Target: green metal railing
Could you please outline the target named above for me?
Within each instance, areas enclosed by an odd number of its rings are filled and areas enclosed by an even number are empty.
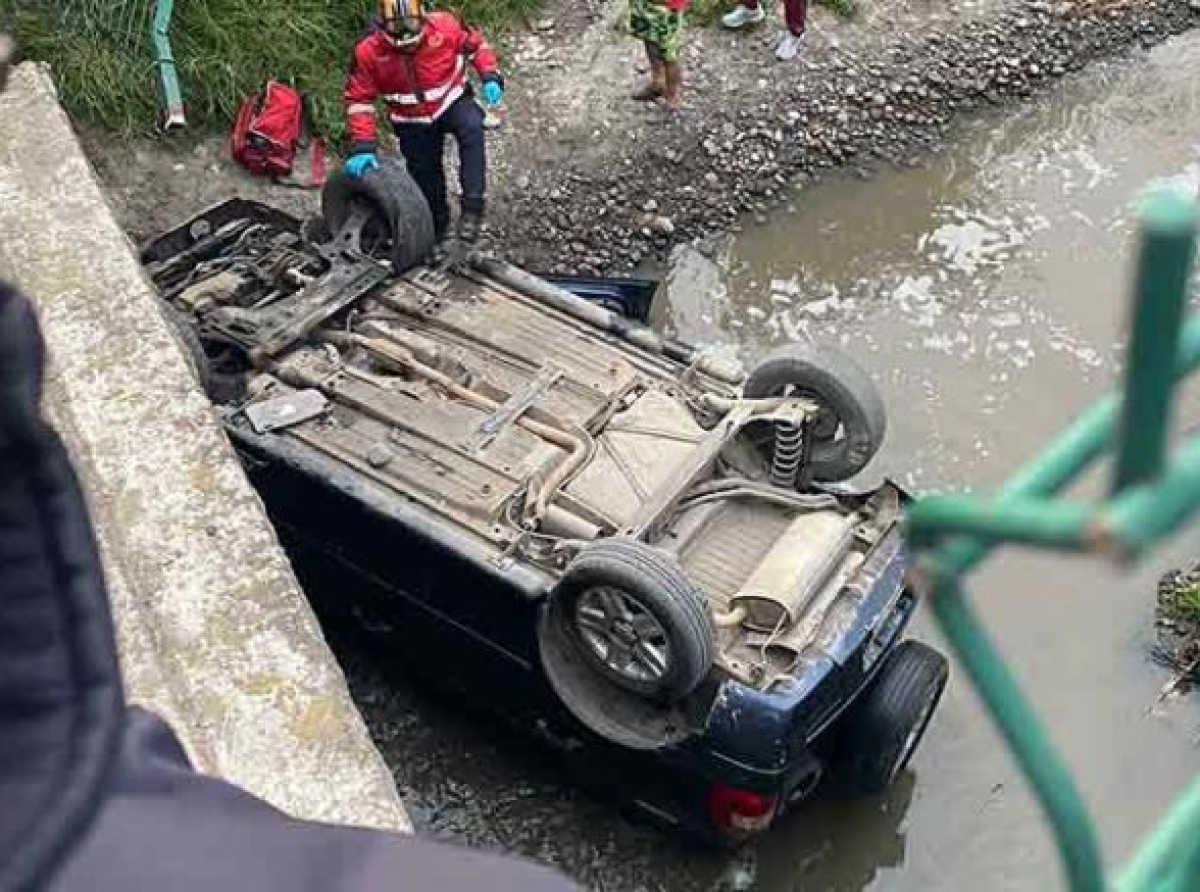
[[[1183,325],[1197,229],[1197,207],[1191,199],[1174,191],[1150,195],[1142,211],[1143,236],[1138,264],[1126,376],[1122,393],[1107,396],[1081,415],[1036,458],[1016,472],[992,499],[947,494],[918,499],[907,516],[909,538],[915,553],[912,584],[927,597],[951,645],[1028,780],[1051,825],[1071,889],[1173,892],[1200,888],[1200,778],[1186,790],[1114,881],[1107,878],[1095,829],[1072,778],[965,595],[961,580],[998,546],[1009,544],[1104,555],[1122,561],[1135,560],[1200,510],[1200,435],[1193,435],[1169,456],[1167,446],[1176,382],[1200,366],[1200,313]],[[1054,497],[1111,450],[1114,470],[1111,491],[1103,500],[1087,502]]]

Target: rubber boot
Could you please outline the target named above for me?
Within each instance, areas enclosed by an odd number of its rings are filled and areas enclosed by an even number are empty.
[[[458,222],[458,238],[465,246],[475,246],[480,239],[483,223],[481,214],[474,212],[462,212]]]

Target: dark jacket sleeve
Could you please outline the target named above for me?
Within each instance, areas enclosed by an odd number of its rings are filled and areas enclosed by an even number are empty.
[[[126,892],[133,889],[168,889],[178,892],[394,892],[564,892],[578,888],[551,870],[498,856],[391,833],[310,823],[292,819],[233,785],[194,773],[171,730],[153,714],[135,708],[130,715],[110,794],[91,833],[60,873],[52,892]]]

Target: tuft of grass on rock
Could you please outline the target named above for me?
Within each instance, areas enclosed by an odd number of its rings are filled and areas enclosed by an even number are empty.
[[[1159,581],[1156,600],[1156,623],[1157,642],[1151,649],[1152,658],[1174,671],[1176,675],[1164,690],[1164,694],[1179,688],[1200,682],[1200,564],[1186,571],[1177,570],[1167,573]]]
[[[1170,606],[1178,621],[1200,625],[1200,581],[1190,581],[1175,589],[1170,600]]]

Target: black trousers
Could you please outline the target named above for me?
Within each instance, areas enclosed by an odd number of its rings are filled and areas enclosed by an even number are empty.
[[[457,142],[460,161],[459,173],[463,213],[483,214],[486,179],[486,164],[483,111],[469,93],[457,99],[435,122],[424,124],[396,124],[395,129],[399,147],[406,161],[408,170],[426,198],[432,213],[438,238],[442,237],[448,229],[450,216],[443,156],[446,134],[452,134]]]

